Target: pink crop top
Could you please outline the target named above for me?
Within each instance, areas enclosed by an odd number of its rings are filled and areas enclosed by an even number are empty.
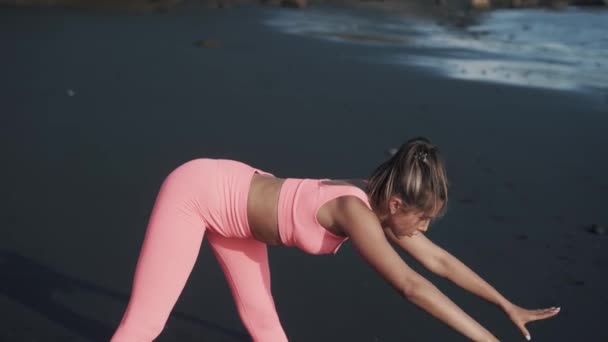
[[[347,195],[352,195],[362,199],[367,206],[371,209],[366,192],[353,185],[325,184],[330,179],[301,179],[287,178],[282,185],[279,196],[278,205],[278,228],[281,241],[285,246],[294,246],[310,254],[335,254],[348,237],[339,236],[325,229],[317,220],[317,213],[324,204],[335,198]]]

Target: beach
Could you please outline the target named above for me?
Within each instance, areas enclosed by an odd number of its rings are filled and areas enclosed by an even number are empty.
[[[386,156],[385,151],[414,136],[426,136],[439,146],[446,162],[451,185],[448,213],[428,230],[428,237],[458,257],[514,303],[529,308],[562,306],[558,317],[528,325],[533,341],[608,341],[604,309],[608,304],[608,235],[589,232],[591,224],[608,225],[606,198],[608,191],[608,92],[600,85],[591,92],[516,85],[452,78],[416,65],[375,62],[377,51],[364,44],[345,44],[308,35],[290,34],[267,23],[293,9],[247,5],[221,9],[194,4],[146,14],[116,11],[4,7],[0,12],[3,71],[0,126],[3,190],[1,201],[0,274],[0,341],[107,341],[118,326],[128,300],[134,268],[154,199],[165,176],[182,162],[201,157],[239,160],[283,178],[366,178]],[[335,256],[311,256],[293,248],[269,247],[273,293],[279,314],[290,341],[467,341],[461,335],[401,298],[346,243]],[[195,267],[159,341],[250,341],[238,316],[229,289],[206,241]],[[423,269],[409,256],[401,252],[405,260],[502,341],[524,341],[521,333],[499,309]]]

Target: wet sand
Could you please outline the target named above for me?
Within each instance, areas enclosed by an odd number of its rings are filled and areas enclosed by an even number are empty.
[[[2,108],[0,126],[3,190],[1,202],[0,274],[0,339],[8,341],[107,341],[120,320],[128,298],[134,266],[155,195],[165,175],[178,164],[195,157],[235,158],[282,177],[339,178],[366,177],[384,157],[384,151],[415,135],[426,135],[442,148],[452,185],[449,213],[429,230],[428,236],[464,261],[515,303],[532,308],[557,305],[563,308],[558,318],[528,325],[534,341],[608,341],[604,310],[607,305],[608,236],[591,234],[584,228],[593,223],[608,224],[605,200],[608,190],[606,150],[608,146],[608,103],[576,93],[522,88],[442,78],[418,68],[367,63],[356,58],[371,53],[364,45],[349,45],[281,34],[262,24],[265,18],[282,9],[241,6],[220,11],[189,5],[163,13],[139,14],[38,9],[3,9],[1,13],[4,74],[0,81]],[[336,256],[310,256],[292,248],[270,247],[274,298],[287,334],[294,341],[466,341],[459,334],[402,299],[367,266],[347,242]],[[205,242],[195,269],[159,341],[248,341],[216,261]],[[524,340],[502,311],[423,270],[406,254],[404,258],[503,341]]]

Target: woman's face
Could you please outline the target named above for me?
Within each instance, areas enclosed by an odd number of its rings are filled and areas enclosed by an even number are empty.
[[[383,225],[388,228],[399,238],[406,236],[411,237],[426,232],[431,222],[435,217],[437,213],[426,213],[414,210],[408,210],[403,203],[398,197],[392,197],[389,203],[389,214],[384,221]]]

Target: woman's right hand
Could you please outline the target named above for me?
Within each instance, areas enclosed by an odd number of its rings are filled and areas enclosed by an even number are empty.
[[[513,322],[520,330],[527,340],[532,340],[529,332],[525,326],[527,323],[538,320],[546,319],[554,316],[558,314],[560,310],[560,307],[555,307],[544,309],[531,310],[523,308],[513,304],[504,310],[506,313]]]

